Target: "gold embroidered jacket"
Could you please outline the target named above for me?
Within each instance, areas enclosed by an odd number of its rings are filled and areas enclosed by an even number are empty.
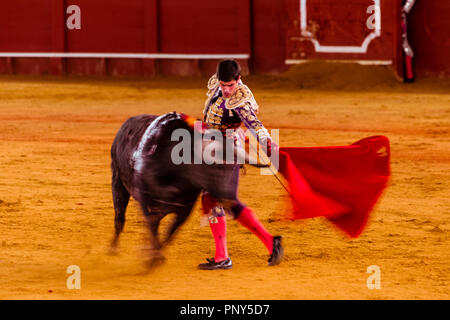
[[[204,121],[209,128],[217,129],[224,131],[227,129],[237,129],[243,123],[257,138],[260,142],[265,143],[266,139],[271,138],[267,130],[257,118],[259,108],[250,89],[240,81],[236,89],[231,97],[227,99],[223,99],[217,76],[213,75],[208,82],[208,88],[207,97],[204,110]]]

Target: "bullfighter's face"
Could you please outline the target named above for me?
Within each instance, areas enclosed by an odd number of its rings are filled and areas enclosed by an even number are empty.
[[[231,96],[237,87],[240,79],[240,75],[239,78],[235,80],[229,81],[230,82],[219,81],[220,87],[222,91],[223,97],[226,99],[230,97],[232,97]]]

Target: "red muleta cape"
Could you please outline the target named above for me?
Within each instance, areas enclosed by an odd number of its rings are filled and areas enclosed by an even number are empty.
[[[349,146],[300,148],[292,147],[280,147],[279,158],[279,171],[288,182],[293,206],[293,211],[289,219],[303,219],[324,216],[351,237],[358,237],[364,229],[367,223],[369,215],[380,196],[387,185],[390,175],[390,147],[388,138],[384,136],[373,136],[358,141]]]

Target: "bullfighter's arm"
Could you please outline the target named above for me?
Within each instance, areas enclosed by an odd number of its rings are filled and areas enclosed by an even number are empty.
[[[274,148],[278,148],[273,142],[271,137],[267,130],[259,119],[257,118],[258,106],[251,92],[248,87],[244,85],[240,85],[233,94],[227,101],[226,108],[232,110],[237,115],[238,115],[244,124],[250,131],[261,145],[264,151],[265,151],[269,157]]]

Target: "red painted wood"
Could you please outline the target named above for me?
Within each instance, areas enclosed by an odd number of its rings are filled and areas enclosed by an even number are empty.
[[[375,2],[371,0],[347,0],[343,6],[341,2],[329,0],[319,0],[317,1],[307,1],[307,29],[322,46],[362,46],[364,39],[374,30],[368,30],[367,21],[371,14],[367,13],[367,8]],[[393,1],[381,0],[381,36],[371,41],[365,53],[316,52],[312,41],[307,37],[301,35],[300,21],[300,0],[288,0],[288,12],[289,16],[287,54],[288,59],[367,60],[385,60],[394,61],[394,46],[398,45],[394,41],[394,35],[397,31],[400,21],[397,20],[395,6]]]
[[[50,59],[42,58],[15,58],[13,62],[14,69],[14,73],[19,74],[38,75],[45,74],[49,74],[51,67],[51,63]]]
[[[446,77],[450,77],[450,1],[434,0],[421,1],[417,0],[408,17],[408,29],[409,41],[415,54],[413,61],[414,68],[417,75]]]
[[[52,39],[50,35],[52,26],[51,24],[52,18],[52,0],[17,0],[13,1],[2,1],[0,9],[0,52],[24,52],[49,51]]]
[[[159,0],[149,0],[144,2],[144,29],[145,27],[144,36],[144,53],[152,53],[159,52],[158,44],[159,32],[159,20],[158,16],[159,8]],[[147,76],[154,76],[156,73],[156,61],[153,59],[143,59],[141,63],[141,67],[142,75]]]
[[[2,2],[0,13],[0,52],[70,52],[171,53],[211,54],[251,53],[251,61],[242,61],[244,72],[280,72],[286,70],[284,59],[325,59],[392,60],[397,74],[401,73],[400,0],[381,0],[382,22],[382,36],[371,42],[367,54],[331,54],[315,52],[311,42],[300,35],[299,14],[299,0],[236,0],[222,1],[198,0],[194,1],[166,0],[17,0]],[[97,59],[25,58],[0,58],[0,73],[107,75],[119,76],[126,75],[152,76],[158,73],[174,75],[209,75],[213,73],[218,60]],[[450,76],[450,41],[448,35],[450,28],[450,2],[438,0],[417,1],[409,16],[409,39],[415,54],[413,64],[416,76]],[[339,45],[360,44],[369,31],[364,25],[366,17],[365,10],[372,0],[309,0],[308,5],[308,26],[323,45]],[[67,5],[75,4],[81,7],[81,30],[67,30],[65,26]]]
[[[105,59],[89,58],[73,58],[71,59],[66,59],[66,73],[74,75],[85,75],[102,76],[106,75]]]
[[[65,52],[65,16],[64,14],[66,6],[65,5],[65,1],[57,0],[52,0],[51,4],[52,6],[51,34],[52,38],[52,52]],[[60,75],[64,73],[64,63],[63,58],[50,58],[50,73],[54,75]]]
[[[160,1],[160,51],[164,53],[250,53],[249,38],[250,33],[249,12],[249,0],[243,0],[215,1],[205,0],[187,1],[171,0]]]
[[[67,7],[73,4],[80,6],[81,12],[81,30],[67,30],[67,51],[72,52],[125,52],[129,53],[144,52],[144,20],[145,16],[144,5],[144,0],[98,0],[94,1],[88,0],[66,0]]]
[[[288,22],[286,18],[287,16],[287,6],[284,0],[275,1],[271,0],[252,0],[252,54],[251,61],[253,69],[259,72],[269,72],[273,73],[285,71],[287,67],[284,63],[286,56],[286,43],[287,39],[286,35]]]
[[[12,74],[14,73],[13,64],[12,58],[1,58],[0,61],[0,74]]]
[[[199,76],[200,74],[199,63],[197,59],[185,59],[169,60],[163,59],[158,61],[159,69],[160,73],[170,76]]]

